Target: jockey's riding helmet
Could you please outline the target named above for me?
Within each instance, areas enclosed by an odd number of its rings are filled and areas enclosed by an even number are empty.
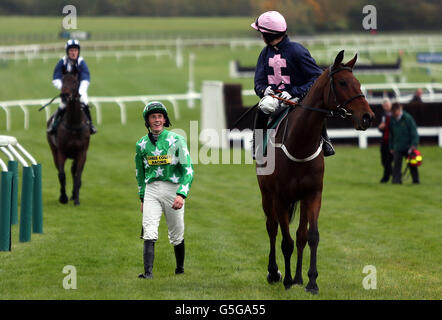
[[[251,27],[260,32],[263,36],[266,41],[269,42],[282,36],[286,34],[287,28],[287,24],[285,19],[279,12],[275,11],[267,11],[260,15],[251,25]]]
[[[148,116],[151,114],[155,113],[159,113],[163,114],[166,120],[165,125],[164,123],[165,128],[170,126],[170,122],[167,111],[166,107],[160,102],[158,101],[154,101],[149,103],[145,106],[145,107],[143,111],[143,117],[146,123],[148,123]]]
[[[78,48],[78,49],[80,53],[80,44],[78,40],[74,39],[69,39],[66,44],[65,47],[66,53],[68,56],[68,52],[70,48]]]

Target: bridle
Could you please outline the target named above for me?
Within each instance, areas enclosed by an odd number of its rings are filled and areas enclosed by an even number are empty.
[[[299,103],[294,103],[289,100],[282,99],[276,96],[272,96],[274,97],[287,102],[294,107],[298,106],[304,109],[325,113],[326,117],[339,117],[344,118],[353,115],[344,108],[354,100],[361,97],[366,97],[361,93],[356,95],[346,100],[344,103],[340,104],[337,100],[336,91],[334,83],[333,75],[341,71],[346,70],[352,72],[352,68],[344,66],[333,70],[333,66],[328,67],[328,76],[330,85],[330,89],[327,98],[327,106],[330,106],[330,94],[333,93],[334,97],[334,101],[336,105],[334,110],[319,108],[315,108]],[[324,140],[320,139],[320,143],[318,149],[313,154],[308,157],[300,159],[293,156],[289,152],[284,144],[288,124],[289,120],[286,121],[281,143],[273,143],[276,148],[281,148],[284,153],[291,161],[298,162],[306,162],[311,161],[317,157],[322,150],[322,145],[323,141]]]
[[[330,94],[333,93],[335,105],[336,105],[333,110],[320,108],[314,108],[310,106],[299,103],[289,103],[292,101],[283,99],[277,96],[273,96],[273,97],[283,101],[294,107],[300,107],[309,110],[324,113],[326,117],[333,118],[345,118],[352,115],[351,113],[347,111],[345,107],[349,104],[354,100],[361,97],[366,97],[361,93],[356,95],[348,99],[343,103],[339,104],[337,100],[336,91],[334,83],[333,75],[339,72],[346,70],[352,72],[352,68],[346,66],[333,69],[333,65],[328,68],[328,75],[330,87],[329,92],[327,98],[327,106],[330,106]]]
[[[334,83],[333,75],[341,71],[347,70],[348,71],[352,72],[352,68],[346,66],[338,68],[334,70],[333,71],[332,66],[328,67],[329,72],[328,76],[329,78],[330,88],[329,93],[327,99],[327,105],[330,105],[330,93],[332,92],[334,96],[334,98],[336,105],[335,110],[328,110],[331,112],[331,116],[334,117],[338,117],[345,118],[352,115],[345,108],[346,106],[354,100],[361,97],[366,97],[361,93],[356,95],[346,100],[344,103],[340,104],[338,103],[337,98],[336,91]]]

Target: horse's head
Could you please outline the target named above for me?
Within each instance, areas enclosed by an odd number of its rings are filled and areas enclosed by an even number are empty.
[[[62,81],[62,83],[61,96],[63,100],[68,102],[77,100],[81,97],[80,96],[78,92],[79,83],[78,78],[76,73],[67,73],[63,76]]]
[[[328,89],[324,90],[324,102],[327,107],[344,117],[348,115],[352,116],[355,129],[360,130],[366,130],[371,124],[375,116],[368,103],[361,91],[359,82],[353,74],[352,71],[357,59],[357,53],[354,58],[345,64],[341,63],[345,54],[343,49],[337,56],[333,64],[325,71],[328,73],[329,83],[330,84]]]

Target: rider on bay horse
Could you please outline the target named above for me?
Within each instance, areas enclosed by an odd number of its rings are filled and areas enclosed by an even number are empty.
[[[78,75],[79,85],[78,92],[80,95],[80,102],[82,103],[83,109],[89,121],[90,130],[91,134],[98,132],[92,123],[91,115],[88,104],[88,99],[87,90],[90,83],[90,75],[88,67],[84,59],[80,55],[80,44],[78,40],[71,39],[67,41],[65,47],[67,55],[60,59],[55,67],[53,74],[53,80],[52,82],[56,89],[61,90],[62,86],[62,79],[64,74],[70,72],[76,72]],[[52,134],[55,134],[57,126],[62,118],[67,104],[62,100],[59,106],[47,131]]]
[[[295,42],[291,42],[286,34],[287,26],[285,19],[278,11],[269,11],[260,15],[251,26],[260,32],[262,38],[267,45],[261,52],[257,62],[254,81],[256,94],[261,98],[256,115],[255,122],[255,132],[258,129],[266,129],[270,115],[278,109],[280,105],[280,100],[271,97],[270,95],[275,95],[277,90],[283,91],[278,95],[282,98],[296,102],[302,99],[308,92],[310,88],[323,71],[316,63],[307,49],[300,44]],[[329,156],[335,153],[334,149],[327,134],[325,123],[322,132],[324,156]],[[257,145],[255,133],[253,155],[256,156]],[[277,88],[278,84],[282,84]]]

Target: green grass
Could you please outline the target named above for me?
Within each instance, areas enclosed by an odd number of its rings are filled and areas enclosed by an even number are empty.
[[[311,296],[298,287],[285,291],[282,284],[268,285],[266,281],[268,249],[268,239],[253,165],[195,165],[195,178],[186,207],[186,252],[185,275],[174,276],[175,261],[172,246],[168,243],[166,221],[161,222],[156,252],[153,282],[140,280],[136,277],[142,270],[142,241],[138,238],[141,225],[141,216],[134,172],[134,143],[146,132],[141,119],[142,103],[129,103],[128,108],[128,124],[121,125],[117,105],[103,104],[103,124],[98,126],[99,133],[92,137],[80,195],[81,206],[58,204],[58,178],[45,137],[45,115],[34,107],[30,108],[30,130],[23,130],[23,113],[19,108],[11,109],[12,131],[5,132],[5,113],[0,111],[0,134],[14,135],[43,165],[44,234],[33,234],[30,243],[18,243],[18,225],[12,227],[13,252],[0,252],[0,299],[441,299],[441,211],[442,149],[435,146],[421,146],[425,161],[420,169],[421,185],[411,185],[410,179],[400,186],[379,184],[381,169],[378,146],[371,146],[367,149],[337,145],[337,155],[326,159],[326,167],[322,208],[319,220],[320,242],[318,252],[319,296]],[[87,59],[93,78],[89,92],[90,96],[110,96],[167,93],[182,93],[186,91],[187,66],[176,70],[173,59],[145,59],[122,58],[118,64],[112,57],[98,61]],[[0,65],[0,101],[51,97],[57,93],[50,83],[55,60],[20,64],[10,63]],[[185,51],[186,57],[190,50],[196,54],[195,67],[197,92],[203,80],[216,80],[243,84],[244,90],[253,88],[252,79],[229,79],[228,61],[238,57],[246,66],[255,63],[260,48],[232,49],[220,48],[193,48]],[[180,120],[170,111],[173,127],[189,131],[189,120],[198,120],[200,116],[199,102],[193,110],[180,101]],[[377,269],[377,289],[368,291],[362,287],[364,265],[374,265]],[[63,290],[63,267],[70,264],[77,268],[77,290]],[[277,261],[282,272],[283,266],[279,234],[277,248]],[[307,277],[309,253],[308,247],[304,254],[304,281]],[[294,236],[299,217],[298,212],[290,228]],[[256,102],[256,97],[246,97],[244,102],[250,106]],[[72,179],[68,174],[68,190],[70,194]],[[414,72],[416,77],[426,77],[423,73]]]

